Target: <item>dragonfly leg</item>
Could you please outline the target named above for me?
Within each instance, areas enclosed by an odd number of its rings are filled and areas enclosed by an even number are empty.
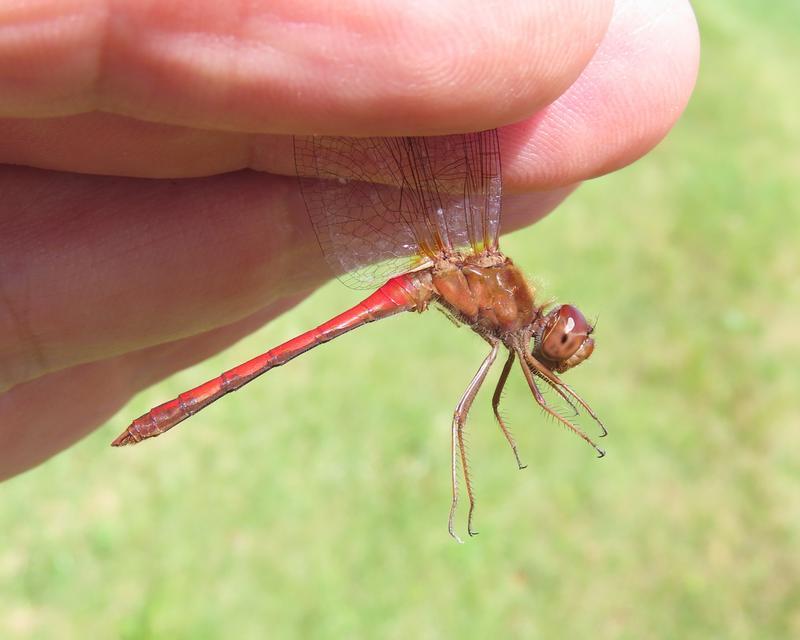
[[[520,351],[516,354],[520,357],[520,364],[527,382],[537,402],[543,410],[553,417],[585,441],[597,451],[599,457],[605,456],[605,451],[598,446],[584,431],[552,409],[546,402],[544,397],[536,384],[534,370],[549,378],[545,372],[549,373],[544,366],[540,363],[531,355],[524,351]]]
[[[452,313],[440,305],[436,305],[436,308],[449,320],[457,327],[461,328],[462,323],[458,321]]]
[[[537,371],[533,370],[534,374],[560,396],[569,406],[573,412],[570,417],[574,417],[580,415],[576,406],[572,401],[571,397],[562,389],[562,385],[556,384],[549,378],[541,374]]]
[[[465,485],[470,505],[468,516],[468,532],[471,536],[477,534],[472,529],[472,519],[475,503],[474,496],[470,479],[463,432],[469,410],[491,366],[495,360],[499,349],[499,342],[494,342],[489,354],[484,360],[462,396],[454,412],[451,433],[451,466],[452,500],[448,523],[448,530],[451,536],[459,542],[463,542],[454,532],[454,522],[455,514],[458,503],[458,460],[460,456]]]
[[[600,437],[604,437],[608,435],[608,432],[605,426],[598,416],[594,413],[590,406],[568,385],[562,382],[561,386],[582,406],[597,424],[600,427],[601,431]]]
[[[527,465],[522,465],[518,452],[517,444],[510,431],[506,425],[499,411],[499,405],[502,397],[502,393],[515,358],[514,350],[510,351],[494,392],[492,400],[492,406],[494,414],[503,434],[511,447],[519,469],[524,469]]]
[[[577,407],[567,398],[567,394],[577,401],[580,406],[583,407],[600,428],[601,432],[600,437],[604,437],[609,433],[600,419],[591,408],[570,386],[565,383],[530,354],[525,352],[526,361],[533,372],[539,376],[564,399],[572,408],[577,416],[578,414]]]

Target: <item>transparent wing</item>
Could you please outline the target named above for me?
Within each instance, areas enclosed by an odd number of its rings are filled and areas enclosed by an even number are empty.
[[[501,170],[497,131],[434,137],[370,138],[357,139],[327,136],[296,137],[294,143],[296,168],[304,200],[321,247],[328,261],[344,283],[355,288],[372,287],[395,275],[412,269],[439,255],[460,251],[475,252],[497,248],[501,205]]]

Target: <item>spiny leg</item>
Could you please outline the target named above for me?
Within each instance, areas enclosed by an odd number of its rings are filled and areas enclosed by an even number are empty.
[[[533,369],[533,373],[543,381],[565,401],[573,411],[571,417],[578,416],[579,412],[569,395],[562,389],[560,385],[554,383],[548,378],[537,371]]]
[[[436,305],[436,308],[451,322],[457,327],[461,328],[462,323],[458,321],[455,317],[450,311],[439,305]]]
[[[492,402],[493,411],[500,428],[511,447],[519,469],[524,469],[527,465],[522,465],[518,452],[517,445],[510,431],[505,424],[499,412],[499,405],[502,397],[502,393],[515,358],[515,352],[509,351],[508,358],[502,371],[493,395]]]
[[[535,377],[531,370],[531,366],[537,369],[536,365],[541,365],[530,355],[531,363],[528,362],[528,354],[522,350],[518,354],[520,358],[520,362],[524,375],[537,402],[543,410],[560,422],[584,440],[596,450],[599,458],[605,456],[605,451],[596,445],[596,443],[579,428],[552,409],[546,402],[541,392],[536,384]]]
[[[476,534],[472,529],[472,519],[475,503],[469,473],[463,436],[463,431],[467,416],[475,397],[498,353],[499,343],[494,343],[490,352],[484,360],[462,396],[455,410],[451,430],[451,468],[452,496],[451,507],[448,522],[448,530],[451,536],[461,544],[462,540],[454,532],[454,521],[458,500],[458,483],[457,470],[459,453],[467,493],[470,505],[468,516],[468,532],[471,536]]]
[[[603,423],[586,402],[570,387],[529,353],[525,352],[525,357],[526,361],[533,371],[547,381],[549,385],[553,388],[564,398],[563,389],[568,393],[582,406],[598,425],[602,429],[601,437],[605,437],[608,433]],[[567,400],[570,405],[575,408],[573,404]]]
[[[608,435],[608,431],[598,416],[593,411],[589,405],[568,385],[562,382],[561,385],[587,412],[594,420],[602,430],[600,437],[604,437]]]

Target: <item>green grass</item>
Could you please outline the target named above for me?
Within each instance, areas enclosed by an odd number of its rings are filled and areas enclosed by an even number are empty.
[[[459,547],[447,537],[449,421],[455,401],[484,354],[486,347],[467,330],[456,331],[441,314],[401,317],[365,328],[309,354],[211,409],[151,446],[112,452],[107,445],[131,416],[341,309],[344,296],[358,297],[336,284],[226,353],[141,395],[106,427],[68,452],[0,488],[0,638],[455,638],[732,639],[800,637],[800,336],[799,89],[800,32],[794,2],[697,2],[705,41],[700,83],[686,114],[665,143],[638,165],[584,186],[557,214],[504,240],[504,248],[551,293],[600,315],[598,351],[569,379],[594,405],[611,429],[605,460],[538,413],[517,375],[506,394],[506,410],[529,468],[520,473],[490,414],[490,392],[482,392],[470,418],[471,458],[478,497],[477,525],[482,535]]]

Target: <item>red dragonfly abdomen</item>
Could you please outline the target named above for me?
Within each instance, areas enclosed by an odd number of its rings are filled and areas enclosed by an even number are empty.
[[[116,446],[134,444],[144,439],[157,436],[173,427],[223,396],[238,389],[273,368],[284,364],[301,354],[364,324],[388,317],[403,311],[424,310],[433,295],[428,271],[411,273],[392,278],[371,295],[350,309],[320,325],[247,362],[242,364],[195,388],[183,393],[173,400],[160,405],[135,420],[111,445]]]

